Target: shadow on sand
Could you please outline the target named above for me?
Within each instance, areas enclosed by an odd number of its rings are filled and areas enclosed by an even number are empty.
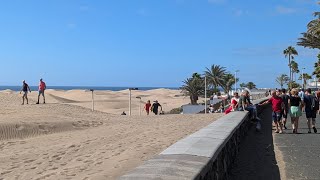
[[[237,157],[232,168],[228,179],[233,180],[280,180],[280,173],[279,168],[277,164],[273,145],[271,108],[270,106],[266,106],[261,112],[259,116],[262,120],[262,127],[261,132],[256,132],[255,128],[255,124],[251,124],[251,126],[247,135],[240,146],[240,151]]]

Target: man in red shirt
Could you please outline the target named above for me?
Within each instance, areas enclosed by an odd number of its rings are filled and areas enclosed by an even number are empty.
[[[270,103],[272,104],[272,117],[274,122],[276,126],[276,131],[274,132],[282,134],[283,132],[283,127],[281,121],[282,114],[281,113],[283,110],[285,114],[286,109],[284,109],[284,103],[282,99],[279,95],[280,95],[279,92],[273,91],[272,92],[272,97],[268,100],[265,102],[260,105],[262,105]]]
[[[44,79],[40,79],[39,88],[38,100],[36,104],[39,104],[40,95],[44,96],[43,97],[43,102],[45,105],[45,97],[44,92],[46,88],[46,85],[44,81],[42,80]]]
[[[149,115],[149,113],[151,105],[150,100],[148,100],[144,107],[144,108],[146,111],[147,115]]]

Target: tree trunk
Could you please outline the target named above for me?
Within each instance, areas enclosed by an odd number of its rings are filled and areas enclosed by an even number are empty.
[[[193,105],[197,105],[198,96],[191,95],[190,98],[192,106]]]
[[[291,54],[289,54],[289,67],[290,75],[289,73],[290,77],[290,83],[292,80],[292,76],[291,63]]]

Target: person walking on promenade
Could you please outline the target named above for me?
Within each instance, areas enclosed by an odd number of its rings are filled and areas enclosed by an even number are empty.
[[[308,133],[311,133],[311,125],[315,133],[317,133],[317,130],[315,126],[315,120],[317,111],[319,108],[319,101],[318,97],[315,97],[315,96],[311,94],[311,90],[312,89],[308,88],[305,93],[303,102],[304,102],[305,107],[305,111],[307,120],[307,124],[309,129]],[[312,126],[311,124],[312,122]]]
[[[302,90],[301,88],[298,94],[299,98],[300,97],[303,103],[305,92],[305,91],[302,87]],[[303,106],[301,110],[302,110],[303,113],[304,111],[304,107]]]
[[[150,100],[148,100],[144,107],[144,108],[146,112],[148,116],[149,114],[151,105]]]
[[[284,107],[282,111],[282,115],[283,119],[282,120],[283,128],[286,129],[287,129],[286,124],[287,120],[287,116],[289,112],[289,105],[288,103],[289,99],[289,95],[287,95],[286,91],[287,90],[283,88],[281,91],[281,93],[280,97],[282,98],[284,105]]]
[[[289,99],[289,103],[290,111],[291,121],[293,130],[292,131],[297,134],[298,132],[299,119],[302,114],[303,101],[301,99],[298,95],[298,90],[294,88],[294,89],[291,90],[291,95]]]
[[[40,95],[44,96],[43,97],[43,102],[45,105],[45,97],[44,93],[46,89],[46,85],[42,78],[41,77],[39,85],[39,89],[38,100],[36,104],[39,104]]]
[[[22,104],[23,106],[24,104],[25,98],[28,105],[28,96],[27,98],[28,91],[31,93],[30,87],[29,86],[25,81],[24,79],[23,82],[22,88],[20,92],[20,95],[22,91],[23,92],[22,101],[23,99]]]
[[[282,116],[281,115],[282,109],[284,109],[284,113],[286,113],[286,110],[284,108],[284,103],[282,99],[279,95],[280,95],[280,91],[272,91],[271,93],[272,97],[268,100],[261,104],[259,105],[262,105],[270,103],[272,106],[272,117],[274,122],[276,126],[276,131],[274,132],[282,134],[283,133],[283,129],[281,120]]]
[[[156,102],[155,100],[151,107],[151,111],[156,115],[158,115],[158,108],[161,107],[160,113],[162,110],[162,106],[158,103],[157,99]]]

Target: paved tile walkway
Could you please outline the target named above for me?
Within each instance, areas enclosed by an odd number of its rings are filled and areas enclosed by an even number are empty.
[[[286,134],[276,134],[274,137],[274,144],[279,148],[282,153],[285,164],[285,169],[286,179],[315,179],[320,180],[320,133],[316,134],[314,133],[308,134],[307,121],[304,113],[299,122],[299,134],[292,134],[291,121],[287,123],[288,130],[286,130]],[[320,120],[319,116],[317,119]]]
[[[229,179],[234,180],[280,180],[280,175],[279,168],[276,161],[274,150],[272,133],[271,112],[271,107],[265,109],[262,114],[258,115],[262,118],[261,122],[262,126],[261,132],[256,132],[255,128],[255,124],[252,124],[249,130],[247,137],[245,138],[240,146],[240,151],[238,156],[230,173]]]

